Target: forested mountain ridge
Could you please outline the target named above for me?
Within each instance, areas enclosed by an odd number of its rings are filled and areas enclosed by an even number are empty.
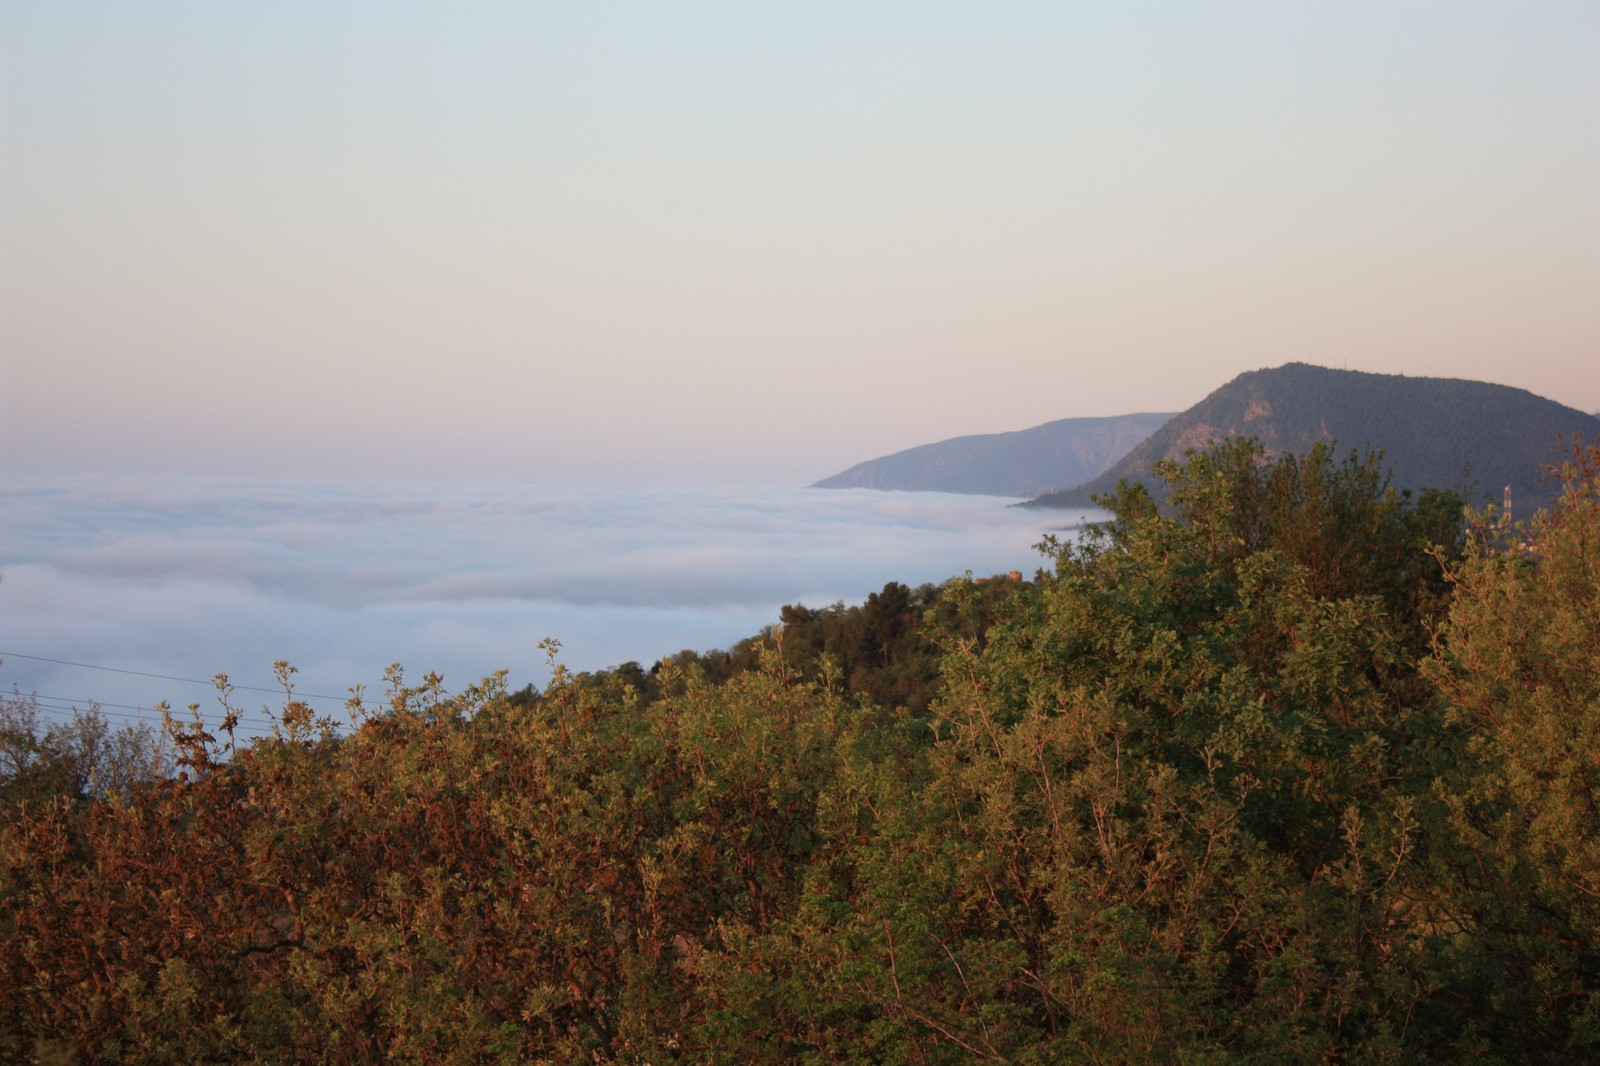
[[[1398,488],[1457,487],[1468,490],[1475,504],[1490,498],[1498,504],[1505,486],[1512,487],[1514,509],[1548,503],[1556,489],[1539,481],[1540,472],[1556,456],[1560,437],[1600,438],[1600,418],[1513,387],[1461,379],[1423,378],[1323,368],[1301,363],[1244,373],[1169,421],[1103,473],[1075,488],[1041,495],[1025,506],[1092,507],[1092,496],[1108,493],[1123,479],[1150,483],[1152,464],[1236,435],[1256,437],[1272,454],[1303,452],[1317,442],[1336,442],[1341,449],[1380,449]]]
[[[1170,413],[1141,413],[1118,416],[1062,419],[1019,431],[964,436],[916,447],[861,463],[815,484],[813,488],[859,488],[908,491],[929,491],[1026,497],[1079,484],[1096,476],[1172,417]]]

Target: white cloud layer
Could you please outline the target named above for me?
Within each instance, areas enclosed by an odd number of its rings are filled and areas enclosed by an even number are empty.
[[[359,483],[102,478],[14,478],[0,506],[0,686],[38,693],[50,704],[95,701],[129,716],[159,700],[215,707],[204,686],[41,661],[47,659],[200,680],[224,671],[240,686],[270,687],[273,661],[294,663],[300,692],[337,697],[357,683],[376,693],[386,665],[401,661],[411,679],[438,670],[452,691],[504,667],[514,688],[547,680],[539,640],[558,637],[568,666],[593,670],[632,659],[647,663],[679,650],[725,647],[773,622],[783,603],[857,602],[892,579],[915,585],[960,574],[1034,569],[1043,562],[1032,548],[1051,519],[987,497],[808,490],[748,491],[519,484]],[[252,689],[235,700],[256,716],[273,698]]]

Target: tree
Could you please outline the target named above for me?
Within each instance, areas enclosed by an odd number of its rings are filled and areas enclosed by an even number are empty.
[[[1441,854],[1441,883],[1450,889],[1437,908],[1440,929],[1450,932],[1464,986],[1459,994],[1474,997],[1471,1023],[1487,1048],[1547,1059],[1592,1057],[1600,1047],[1600,703],[1600,446],[1575,446],[1570,459],[1554,471],[1563,490],[1553,506],[1508,540],[1487,537],[1450,575],[1456,591],[1428,668],[1470,739],[1470,770],[1440,785],[1450,806],[1451,846]]]
[[[75,798],[127,797],[139,785],[163,779],[174,769],[173,749],[164,736],[142,722],[112,729],[105,717],[94,704],[86,711],[74,710],[70,719],[41,724],[37,698],[14,692],[10,697],[0,697],[0,804],[38,803],[56,795]]]
[[[1107,502],[1113,517],[1076,546],[1047,541],[1057,569],[1011,599],[984,643],[951,632],[928,784],[913,795],[908,833],[878,838],[862,869],[886,881],[861,893],[860,942],[881,973],[879,1006],[915,1039],[999,1058],[1281,1057],[1286,1060],[1440,1054],[1452,1035],[1409,1025],[1436,983],[1439,961],[1403,916],[1422,883],[1431,781],[1453,752],[1409,649],[1421,625],[1415,586],[1438,580],[1412,501],[1389,490],[1371,455],[1335,468],[1327,452],[1267,461],[1255,442],[1233,441],[1161,468],[1173,490],[1165,510],[1141,489],[1124,486]]]

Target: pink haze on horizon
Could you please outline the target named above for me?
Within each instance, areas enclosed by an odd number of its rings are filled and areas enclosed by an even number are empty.
[[[0,8],[0,467],[69,473],[147,470],[232,475],[477,476],[803,485],[863,459],[951,436],[1025,428],[1054,418],[1184,409],[1240,373],[1296,360],[1355,370],[1485,380],[1522,388],[1590,412],[1600,410],[1600,6],[1578,2],[1145,5],[1101,10],[1073,5],[596,6],[51,4],[25,0]]]

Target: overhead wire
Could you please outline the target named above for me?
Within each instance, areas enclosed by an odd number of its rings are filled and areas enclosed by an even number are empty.
[[[154,707],[88,698],[79,698],[18,692],[17,695],[32,700],[36,708],[56,720],[66,722],[69,716],[83,713],[91,708],[105,717],[159,727],[162,721]],[[183,683],[217,690],[215,681],[116,667],[105,666],[11,651],[0,651],[0,659],[18,659],[88,670]],[[237,722],[252,732],[266,732],[279,724],[268,709],[262,708],[266,715],[239,712]],[[343,706],[349,706],[351,696],[342,697],[292,690],[292,699],[336,701]],[[236,685],[229,682],[230,691],[260,693],[285,697],[285,689],[248,685]],[[187,720],[192,703],[168,710],[178,720]],[[378,701],[362,699],[362,706],[382,706]]]
[[[92,699],[80,699],[31,693],[27,696],[40,710],[63,715],[70,713],[81,713],[91,708],[105,717],[123,719],[147,724],[158,725],[163,721],[153,707],[147,707],[105,702]],[[241,714],[238,719],[241,723],[262,728],[269,728],[276,723],[271,719]],[[168,711],[175,719],[186,719],[188,715],[185,709]]]
[[[21,653],[0,650],[0,659],[13,658],[120,674],[192,684],[214,689],[216,685],[215,679],[205,680],[122,668],[103,666]],[[295,690],[292,697],[303,700],[332,700],[344,705],[349,703],[352,695],[340,696],[300,692]],[[232,691],[265,693],[275,695],[284,695],[285,691],[281,686],[277,688],[235,684],[230,681],[229,685]],[[380,706],[379,701],[363,699],[363,705]]]

